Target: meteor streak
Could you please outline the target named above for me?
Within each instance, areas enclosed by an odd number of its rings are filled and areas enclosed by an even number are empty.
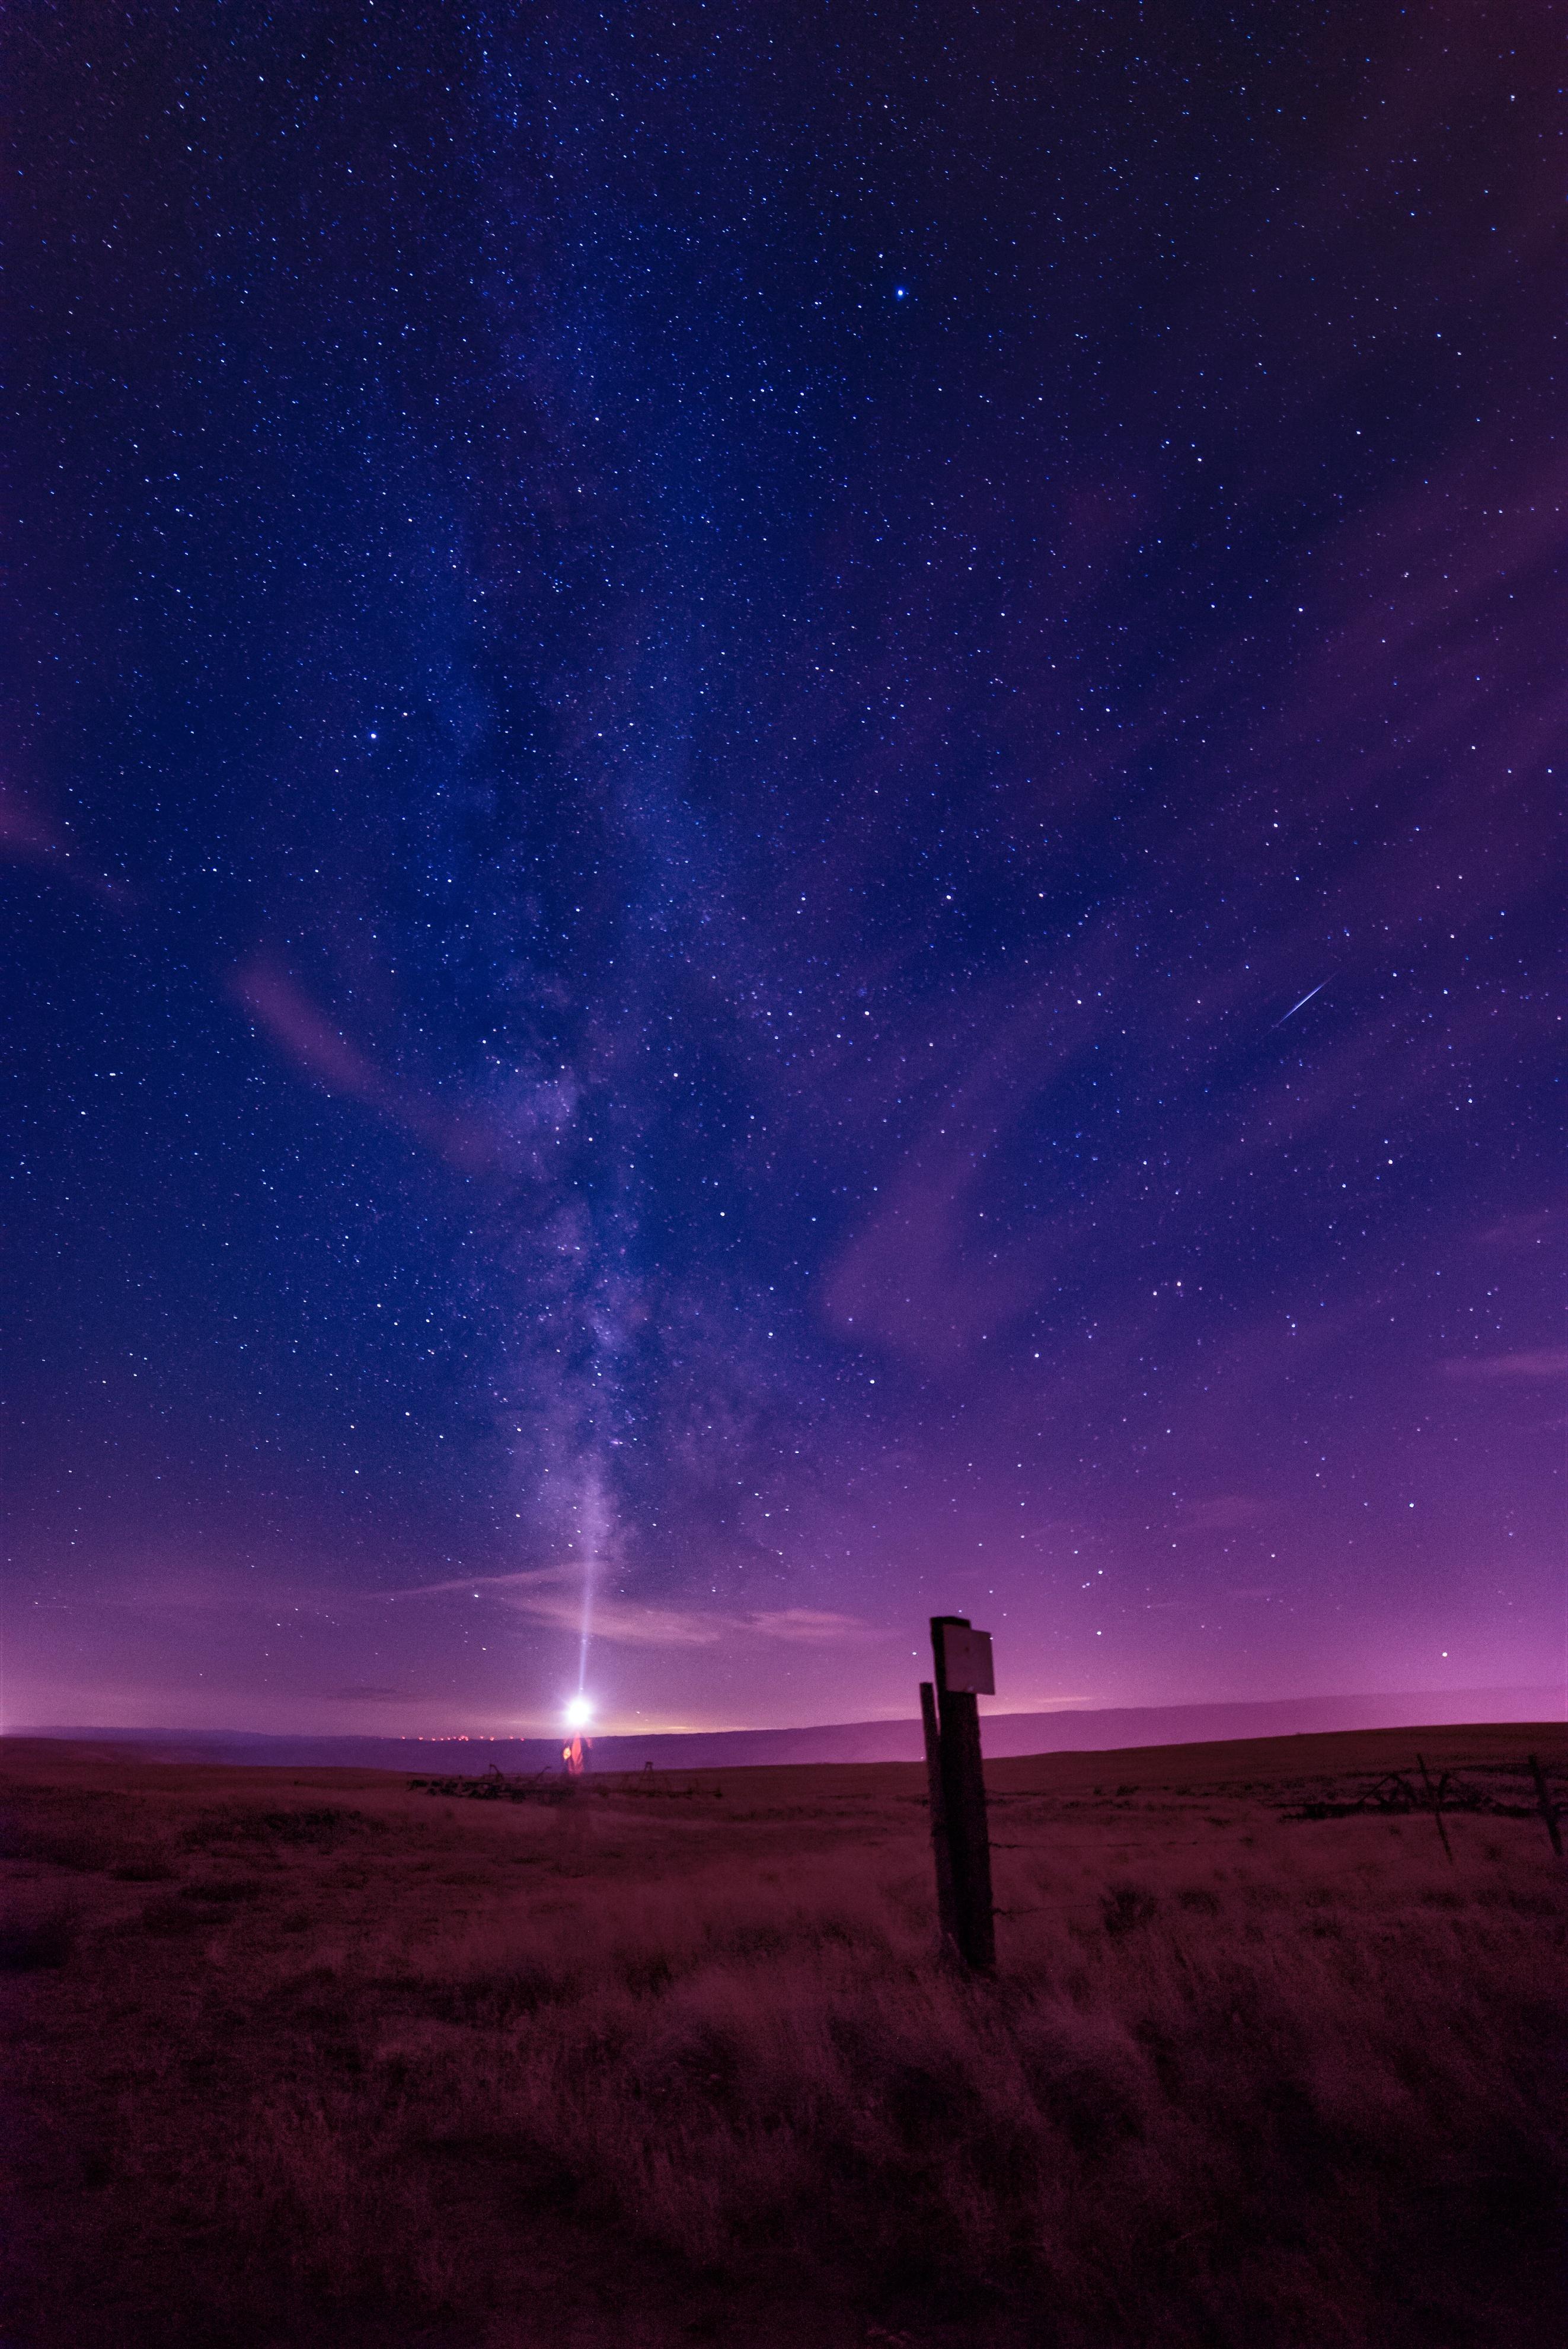
[[[1328,982],[1321,982],[1296,1002],[1274,1025],[1276,1029],[1291,1018],[1326,987]]]

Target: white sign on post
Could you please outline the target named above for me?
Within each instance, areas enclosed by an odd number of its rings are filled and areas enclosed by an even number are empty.
[[[944,1682],[947,1690],[959,1692],[995,1694],[991,1639],[989,1632],[948,1623],[942,1627]]]

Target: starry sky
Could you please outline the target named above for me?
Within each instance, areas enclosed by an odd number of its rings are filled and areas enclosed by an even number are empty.
[[[1564,1663],[1553,977],[1563,698],[1560,61],[1548,16],[1529,5],[782,5],[90,6],[20,11],[7,27],[8,526],[0,718],[8,1155],[6,1720],[432,1734],[547,1729],[581,1685],[605,1728],[805,1723],[909,1713],[934,1609],[993,1629],[1000,1710],[1542,1682]]]

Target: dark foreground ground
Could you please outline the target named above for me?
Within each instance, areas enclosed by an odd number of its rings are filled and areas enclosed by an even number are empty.
[[[1568,1755],[1562,1727],[1508,1724],[1016,1759],[991,1768],[1000,1965],[994,1982],[959,1981],[935,1953],[922,1773],[903,1764],[679,1774],[510,1803],[434,1797],[383,1773],[168,1766],[57,1744],[0,1745],[7,1908],[0,1945],[8,2042],[3,2143],[9,2228],[3,2349],[1559,2349],[1564,2331],[1563,2188],[1568,2164],[1568,1874],[1534,1815],[1523,1756],[1536,1751],[1562,1793]],[[1450,1785],[1447,1857],[1429,1811],[1332,1812],[1392,1771],[1419,1786],[1416,1753]]]

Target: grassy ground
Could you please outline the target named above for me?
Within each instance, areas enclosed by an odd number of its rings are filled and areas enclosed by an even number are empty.
[[[46,1744],[0,1746],[9,1898],[0,1951],[12,2046],[3,2146],[12,2230],[4,2349],[672,2349],[672,2344],[1014,2349],[1534,2349],[1561,2342],[1562,2234],[1568,2149],[1568,1876],[1539,1820],[1478,1811],[1449,1818],[1450,1863],[1427,1815],[1289,1819],[1425,1757],[1495,1801],[1525,1803],[1524,1753],[1568,1767],[1562,1730],[1507,1725],[1006,1761],[991,1769],[999,1953],[994,1982],[961,1981],[936,1954],[922,1774],[901,1766],[711,1772],[588,1787],[566,1804],[450,1801],[379,1774],[161,1767]]]

